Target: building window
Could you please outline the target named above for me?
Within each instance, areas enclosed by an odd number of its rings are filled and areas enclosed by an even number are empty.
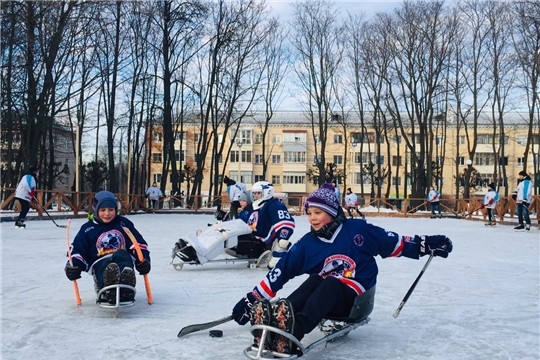
[[[493,136],[489,134],[478,134],[477,137],[477,143],[480,144],[491,144],[492,142],[492,138]]]
[[[64,165],[67,167],[69,167],[69,159],[67,158],[66,157]]]
[[[261,134],[256,134],[254,138],[254,143],[257,144],[262,144],[263,139],[263,135]]]
[[[306,177],[304,172],[304,174],[300,173],[284,173],[283,176],[283,184],[305,184],[305,179]]]
[[[162,161],[162,153],[153,153],[152,156],[152,162],[155,163],[161,163]]]
[[[176,162],[180,161],[181,162],[185,162],[186,156],[186,150],[175,150],[175,156]]]
[[[153,182],[160,183],[161,183],[161,174],[153,174]]]
[[[445,138],[444,136],[440,135],[439,134],[436,138],[436,145],[438,146],[442,146],[444,144]]]
[[[272,175],[272,184],[275,185],[280,185],[281,183],[281,177],[278,175]]]
[[[396,186],[401,186],[401,177],[392,177],[392,185],[394,186],[398,185]]]
[[[384,164],[384,156],[375,156],[374,163],[378,165],[380,165]]]
[[[252,161],[252,152],[249,150],[246,151],[242,150],[241,153],[241,161],[245,163],[251,163]]]
[[[316,166],[321,162],[321,155],[315,155],[313,159],[313,165]]]
[[[272,164],[280,164],[281,162],[281,155],[277,154],[273,154],[272,157]]]
[[[284,152],[284,162],[287,163],[305,163],[306,161],[306,154],[305,152],[295,151],[286,151],[288,152]]]
[[[197,143],[198,143],[201,137],[200,135],[202,134],[199,133],[194,133],[193,136],[193,141]]]
[[[254,164],[263,164],[263,161],[262,154],[255,154],[254,160]]]
[[[393,138],[393,144],[401,144],[402,142],[402,136],[400,135],[395,135]]]
[[[262,175],[255,175],[254,178],[254,182],[264,181],[264,179]]]
[[[505,157],[500,157],[499,160],[499,165],[508,166],[508,158],[507,156]]]
[[[466,137],[464,135],[460,135],[458,139],[458,145],[464,145],[466,142]]]
[[[441,166],[443,165],[443,160],[445,159],[441,156],[437,156],[439,157],[436,157],[436,165]]]
[[[162,133],[160,132],[154,132],[153,135],[153,141],[156,142],[162,142]]]
[[[475,159],[475,165],[479,166],[486,165],[491,165],[493,164],[495,160],[494,155],[493,153],[477,153]]]
[[[402,156],[392,156],[392,165],[395,166],[402,165]]]
[[[245,183],[243,184],[248,184],[252,183],[252,172],[250,171],[241,171],[240,174],[240,182]]]
[[[383,144],[385,143],[385,139],[384,135],[379,135],[377,136],[378,144]]]
[[[320,142],[320,136],[321,135],[317,134],[314,136],[315,144],[320,144],[321,140]]]
[[[354,175],[354,181],[355,185],[357,185],[361,184],[361,173],[359,172],[355,172]],[[363,183],[364,185],[368,185],[371,184],[371,180],[368,174],[364,174],[363,179]]]
[[[337,144],[342,144],[343,142],[343,135],[339,134],[335,134],[334,137],[334,143]]]
[[[244,144],[251,145],[252,143],[252,131],[250,130],[239,130],[236,135],[235,141],[241,141],[243,145]],[[231,139],[233,139],[233,135],[235,134],[231,134]]]
[[[235,150],[232,150],[230,153],[230,162],[233,163],[238,163],[239,161],[239,151]]]
[[[465,158],[463,156],[459,156],[458,159],[458,165],[462,166],[465,165]]]
[[[272,135],[272,144],[280,145],[281,143],[281,135]]]
[[[517,160],[517,165],[518,167],[522,167],[524,166],[525,158],[523,157],[518,157]]]
[[[187,139],[187,132],[180,132],[176,134],[176,140],[181,140],[186,141]]]
[[[306,133],[304,132],[297,132],[299,133],[291,132],[286,132],[288,133],[284,133],[283,136],[284,142],[306,142]]]
[[[518,135],[517,140],[518,145],[526,145],[527,140],[527,136],[523,135]]]
[[[343,156],[341,155],[334,155],[334,164],[338,165],[342,165],[343,163]]]

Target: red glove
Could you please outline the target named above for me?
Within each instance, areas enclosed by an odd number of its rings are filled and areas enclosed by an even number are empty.
[[[488,204],[491,205],[493,203],[493,199],[490,199]]]
[[[355,202],[355,206],[358,206],[358,202]]]
[[[435,201],[438,197],[438,195],[434,195],[434,199]]]
[[[425,202],[426,205],[430,203],[429,202],[427,199]]]
[[[480,207],[480,209],[482,209],[486,206],[482,203]]]

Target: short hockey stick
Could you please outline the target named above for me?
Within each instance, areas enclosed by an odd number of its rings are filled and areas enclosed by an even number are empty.
[[[67,252],[70,265],[71,266],[73,267],[72,255],[71,254],[71,249],[69,241],[69,237],[70,219],[68,219],[68,223],[66,227],[66,238]],[[77,305],[81,307],[82,303],[78,287],[78,284],[76,280],[73,280],[74,289],[76,300]]]
[[[123,227],[123,231],[124,230],[131,240],[135,248],[137,255],[138,259],[140,262],[144,261],[144,258],[140,249],[139,243],[137,241],[135,237],[132,233],[127,227]],[[153,299],[149,281],[148,276],[146,273],[145,275],[143,275],[147,297],[147,301],[149,305],[153,304]]]
[[[68,226],[64,225],[61,225],[57,224],[50,214],[47,211],[41,204],[37,199],[37,198],[34,197],[34,200],[48,216],[57,227],[65,228]]]
[[[221,324],[225,323],[234,319],[233,315],[231,315],[220,319],[205,323],[189,325],[181,329],[177,336],[180,337],[195,332],[208,329]]]
[[[434,253],[432,252],[426,263],[419,274],[414,282],[411,286],[403,299],[398,307],[393,314],[393,317],[396,318],[398,317],[401,310],[414,290],[421,278],[430,263],[434,256]]]

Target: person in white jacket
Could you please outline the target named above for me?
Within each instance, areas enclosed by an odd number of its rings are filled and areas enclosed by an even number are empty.
[[[496,226],[496,220],[494,214],[494,210],[499,199],[499,195],[496,190],[494,182],[488,185],[488,190],[485,195],[481,208],[486,208],[488,215],[488,222],[484,225],[489,226]]]
[[[17,218],[15,224],[15,228],[23,229],[27,226],[23,223],[26,219],[26,216],[30,208],[30,204],[35,202],[36,189],[37,185],[36,180],[39,175],[39,169],[31,165],[28,173],[23,176],[18,184],[15,194],[15,198],[20,202],[21,210]]]
[[[365,219],[365,217],[358,209],[358,198],[356,194],[352,192],[351,188],[347,188],[346,190],[345,201],[345,205],[348,213],[351,219],[353,218],[352,211],[353,210],[355,210],[362,219]]]
[[[520,171],[518,175],[517,197],[516,198],[518,219],[519,225],[513,229],[520,230],[524,229],[529,231],[531,223],[529,213],[529,207],[532,200],[532,185],[530,176],[524,171]],[[524,227],[524,220],[526,224]]]

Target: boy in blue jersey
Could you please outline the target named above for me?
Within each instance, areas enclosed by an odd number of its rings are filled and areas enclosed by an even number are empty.
[[[95,196],[93,202],[93,220],[83,224],[71,245],[71,250],[73,266],[67,261],[65,268],[66,277],[72,281],[81,278],[82,269],[94,276],[96,292],[104,287],[117,284],[125,284],[134,287],[136,283],[135,273],[133,269],[134,265],[141,275],[149,274],[151,268],[150,259],[147,243],[136,229],[131,221],[124,217],[118,215],[117,199],[110,191],[100,191]],[[133,243],[123,229],[125,227],[131,231],[139,244],[144,258],[143,262],[138,261]],[[134,300],[134,291],[122,287],[120,294],[120,301],[125,302]],[[101,302],[116,303],[116,289],[104,291],[105,297],[97,300]]]
[[[485,195],[483,202],[479,208],[486,208],[488,215],[488,222],[484,225],[489,226],[496,226],[496,220],[494,214],[494,210],[499,199],[499,194],[496,192],[494,183],[490,183],[488,186],[488,190]]]
[[[249,320],[253,324],[262,324],[274,326],[292,334],[299,340],[314,329],[324,317],[348,317],[356,297],[375,286],[378,269],[374,257],[378,255],[384,258],[404,256],[415,259],[427,254],[432,254],[446,258],[452,250],[452,242],[444,235],[426,236],[403,236],[368,223],[362,220],[347,219],[330,184],[324,184],[308,197],[304,207],[311,225],[311,231],[302,237],[281,259],[259,284],[234,306],[232,313],[236,322],[244,326]],[[287,281],[301,274],[309,274],[309,278],[287,298],[279,300],[273,305],[269,302],[284,285]],[[290,354],[294,353],[293,343],[285,337],[276,334],[268,346],[274,351]],[[255,338],[255,346],[259,346],[260,332]]]

